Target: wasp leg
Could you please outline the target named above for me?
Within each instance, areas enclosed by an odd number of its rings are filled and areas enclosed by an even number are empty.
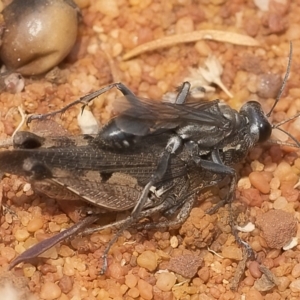
[[[176,104],[184,104],[190,92],[190,90],[191,84],[188,82],[184,82],[180,88],[180,89],[176,98],[175,103]]]
[[[146,184],[137,203],[132,211],[130,216],[127,221],[125,221],[121,228],[117,232],[110,242],[107,245],[103,255],[104,260],[105,264],[101,272],[102,275],[106,270],[107,265],[106,258],[108,253],[111,247],[116,241],[123,231],[130,227],[134,223],[142,216],[142,211],[144,207],[146,200],[147,202],[149,192],[151,187],[160,180],[162,179],[166,172],[169,165],[170,156],[181,146],[181,140],[179,136],[174,136],[174,139],[171,138],[160,159],[159,160],[156,171],[151,177],[150,181]]]
[[[230,185],[229,192],[226,198],[214,207],[207,212],[207,213],[211,214],[215,212],[223,205],[227,203],[229,204],[229,214],[230,218],[229,222],[231,227],[232,233],[234,236],[237,243],[241,245],[246,250],[248,257],[255,257],[254,252],[250,245],[241,239],[238,234],[233,217],[232,208],[231,204],[234,197],[234,192],[236,187],[237,179],[236,171],[233,168],[223,165],[222,161],[219,154],[218,150],[214,150],[212,153],[212,161],[207,161],[198,159],[200,158],[195,158],[194,161],[202,167],[208,170],[216,172],[216,173],[231,176],[231,181]]]
[[[104,229],[116,227],[119,228],[117,232],[110,241],[107,245],[102,256],[103,261],[103,265],[101,269],[100,274],[102,275],[106,272],[107,268],[107,259],[108,253],[111,247],[116,241],[123,231],[128,228],[135,224],[136,224],[137,220],[132,218],[131,214],[130,216],[125,219],[103,226],[88,229],[84,230],[82,234],[86,235],[89,234],[100,231]],[[160,212],[168,209],[170,205],[170,203],[166,202],[164,202],[159,205],[155,207],[142,211],[140,213],[138,217],[140,219],[151,216],[152,215],[158,212]]]
[[[188,197],[183,199],[185,200],[181,202],[181,207],[174,220],[169,221],[169,220],[161,222],[156,223],[152,223],[142,224],[137,228],[139,229],[144,229],[148,230],[149,229],[170,228],[175,228],[177,227],[186,221],[189,216],[194,204],[196,197],[197,196],[193,193]],[[167,210],[168,215],[170,214],[169,210]],[[173,210],[172,213],[174,213]]]
[[[27,120],[27,124],[28,124],[32,121],[38,119],[38,120],[42,119],[46,119],[46,118],[55,116],[55,115],[60,113],[61,114],[63,113],[73,106],[79,104],[83,104],[83,110],[85,106],[91,101],[97,97],[116,87],[116,88],[120,90],[124,96],[130,96],[135,97],[135,94],[128,89],[125,85],[120,82],[118,82],[109,85],[103,88],[84,96],[72,102],[61,109],[45,114],[36,114],[29,116]]]

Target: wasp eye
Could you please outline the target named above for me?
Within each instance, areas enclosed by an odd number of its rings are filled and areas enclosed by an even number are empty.
[[[267,141],[270,137],[272,132],[272,127],[270,123],[266,119],[264,120],[260,120],[262,121],[258,124],[259,126],[259,138],[258,142],[263,142]]]
[[[261,106],[259,102],[253,101],[249,101],[243,105],[240,111],[242,113],[249,119],[250,131],[251,134],[257,136],[257,142],[264,142],[268,140],[271,135],[272,131],[272,127],[263,111]]]

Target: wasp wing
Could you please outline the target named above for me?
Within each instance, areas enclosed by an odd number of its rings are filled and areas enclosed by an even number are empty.
[[[124,132],[138,136],[144,136],[150,134],[159,134],[167,131],[179,129],[191,125],[197,125],[202,134],[202,139],[206,138],[207,134],[211,135],[212,131],[216,133],[216,139],[220,140],[226,136],[230,130],[231,120],[224,116],[220,109],[220,100],[208,101],[203,100],[195,102],[189,102],[182,104],[160,102],[131,96],[127,96],[116,99],[114,105],[117,116],[113,119],[118,128]]]

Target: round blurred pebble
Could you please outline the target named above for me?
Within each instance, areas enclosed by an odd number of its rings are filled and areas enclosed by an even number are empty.
[[[254,261],[250,262],[249,266],[248,266],[250,274],[255,278],[260,278],[262,274],[262,273],[259,269],[259,263],[257,261]]]
[[[245,300],[262,300],[264,299],[260,292],[255,290],[251,290],[247,292],[245,296]]]
[[[262,193],[267,194],[270,192],[270,186],[268,182],[262,174],[261,172],[251,172],[249,176],[249,179],[252,185],[256,188]]]
[[[156,286],[161,290],[167,292],[165,291],[170,291],[176,282],[176,277],[174,273],[167,272],[163,272],[157,275],[157,277]]]
[[[43,219],[41,218],[35,218],[31,220],[30,220],[28,224],[27,223],[27,228],[28,232],[35,232],[43,227]]]
[[[154,271],[157,267],[157,257],[155,253],[151,251],[147,250],[148,251],[144,251],[141,255],[139,255],[137,259],[137,263],[139,266],[144,268],[150,271]]]
[[[149,300],[153,298],[153,294],[152,289],[153,289],[152,285],[145,281],[146,280],[140,279],[138,280],[138,284],[137,286],[141,297],[147,300]]]
[[[57,65],[65,58],[72,48],[76,40],[77,35],[78,17],[78,12],[75,5],[72,0],[65,1],[57,0],[47,0],[41,1],[29,0],[25,1],[21,0],[15,0],[3,10],[3,15],[5,23],[5,28],[2,40],[2,45],[0,49],[0,54],[1,58],[8,70],[13,70],[25,75],[35,75],[43,73],[49,70]]]
[[[299,293],[300,291],[300,279],[299,279],[292,281],[290,285],[289,286],[292,292]]]
[[[130,288],[132,288],[136,286],[138,279],[138,277],[132,274],[129,274],[125,276],[125,284]]]
[[[242,250],[237,246],[226,246],[228,247],[223,247],[222,252],[222,256],[228,258],[237,260],[241,260],[242,258]]]
[[[60,287],[56,284],[52,282],[46,282],[41,286],[40,297],[42,299],[49,300],[53,300],[59,298],[61,294],[62,293]]]
[[[24,229],[18,229],[15,233],[15,237],[17,241],[25,241],[30,235],[28,231]]]

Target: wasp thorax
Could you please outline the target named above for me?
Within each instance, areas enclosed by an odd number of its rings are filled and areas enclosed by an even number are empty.
[[[263,111],[260,103],[255,101],[249,101],[243,105],[240,111],[240,113],[245,114],[249,121],[250,129],[250,133],[257,136],[257,142],[263,142],[267,141],[270,137],[272,132],[272,127]]]

